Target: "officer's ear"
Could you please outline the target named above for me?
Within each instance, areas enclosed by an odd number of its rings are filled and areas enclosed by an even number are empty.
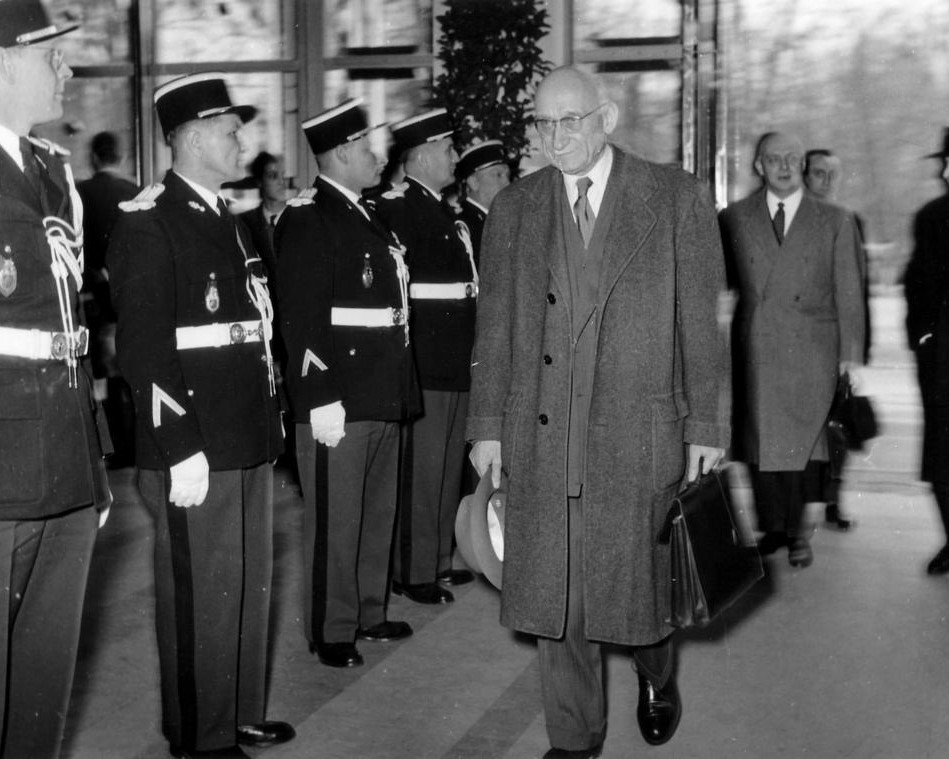
[[[332,149],[336,159],[338,161],[343,165],[347,165],[350,163],[349,148],[353,143],[344,143],[337,146]]]
[[[15,83],[15,65],[14,54],[12,49],[0,47],[0,81],[9,84]]]

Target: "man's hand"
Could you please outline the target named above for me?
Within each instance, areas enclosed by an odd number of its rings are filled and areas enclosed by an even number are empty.
[[[501,483],[501,442],[496,440],[476,441],[472,447],[469,458],[480,478],[490,467],[492,474],[492,483],[494,488],[499,488]]]
[[[336,447],[345,434],[344,428],[345,420],[345,411],[340,401],[318,407],[310,410],[310,420],[312,435],[315,440],[330,447]]]
[[[203,452],[198,452],[190,457],[170,467],[171,485],[168,497],[170,502],[177,506],[185,508],[202,504],[207,496],[209,484],[209,467],[208,462]]]
[[[688,460],[687,481],[691,482],[697,479],[700,474],[705,474],[709,472],[724,459],[725,453],[724,449],[706,446],[692,444],[688,444]],[[702,471],[698,472],[701,461]]]

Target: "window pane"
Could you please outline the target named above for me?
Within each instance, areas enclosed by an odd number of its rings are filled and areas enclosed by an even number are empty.
[[[285,17],[285,10],[293,6],[280,0],[229,0],[225,2],[195,2],[191,0],[155,0],[156,59],[158,63],[181,62],[268,60],[287,58],[291,53],[290,32],[293,28],[293,19]]]
[[[675,36],[680,34],[681,14],[681,0],[575,0],[575,39],[578,49],[593,47],[596,40],[623,38]]]
[[[55,40],[55,44],[63,50],[69,65],[99,65],[130,60],[129,33],[129,12],[130,0],[50,0],[45,4],[52,21],[61,23],[72,20],[81,22],[80,28]]]
[[[134,179],[136,173],[134,148],[131,81],[124,78],[98,78],[94,79],[74,79],[67,81],[64,102],[64,117],[59,121],[37,127],[35,133],[61,145],[72,151],[69,160],[77,181],[92,175],[88,153],[89,142],[96,133],[107,130],[117,134],[125,159],[119,169]]]
[[[297,76],[274,73],[236,74],[226,77],[232,102],[237,105],[253,105],[259,109],[257,116],[245,125],[239,134],[245,152],[241,159],[247,164],[262,150],[281,156],[288,171],[293,171],[296,164],[296,134],[301,120],[298,111]],[[155,168],[155,181],[159,181],[171,164],[171,155],[156,120]],[[172,78],[167,77],[156,83],[156,87]]]
[[[680,101],[681,86],[679,73],[674,71],[598,74],[605,81],[610,97],[621,107],[618,125],[610,139],[617,144],[645,158],[662,163],[680,163],[681,124]]]
[[[426,52],[432,50],[432,0],[324,0],[325,54],[329,56],[343,55],[350,48],[397,46],[407,48],[400,52]]]

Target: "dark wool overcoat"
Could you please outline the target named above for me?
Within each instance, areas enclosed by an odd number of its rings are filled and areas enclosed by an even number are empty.
[[[859,245],[852,213],[805,195],[780,246],[776,240],[763,189],[730,206],[721,214],[726,253],[736,268],[739,300],[734,323],[735,365],[742,374],[735,382],[742,389],[736,400],[736,442],[740,437],[742,459],[759,464],[762,471],[801,471],[810,459],[827,460],[824,430],[833,399],[840,361],[863,362],[865,310]]]
[[[614,148],[614,161],[606,192],[616,194],[600,270],[596,315],[596,354],[586,442],[587,466],[583,488],[584,516],[583,579],[588,639],[634,645],[652,643],[669,634],[669,554],[656,540],[672,497],[684,475],[686,442],[727,448],[729,405],[728,364],[725,339],[716,322],[717,300],[724,287],[724,264],[713,210],[706,193],[695,178],[677,169],[649,163]],[[496,198],[486,224],[482,246],[482,268],[467,436],[469,440],[501,440],[503,465],[509,476],[501,617],[505,626],[554,638],[563,633],[567,587],[567,443],[573,355],[570,298],[562,213],[566,211],[562,173],[549,166],[509,186]]]

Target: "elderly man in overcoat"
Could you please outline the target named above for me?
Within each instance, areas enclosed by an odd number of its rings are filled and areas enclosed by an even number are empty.
[[[738,392],[736,396],[737,423],[736,442],[741,444],[740,456],[749,463],[764,554],[787,544],[789,563],[806,567],[814,560],[804,520],[806,478],[817,478],[818,461],[828,461],[825,427],[840,373],[852,372],[863,356],[865,322],[862,277],[853,214],[803,193],[804,145],[793,136],[773,132],[760,139],[754,165],[765,186],[722,212],[722,232],[729,260],[733,262],[739,299],[734,324]]]
[[[509,474],[501,619],[506,626],[538,636],[542,692],[552,757],[596,757],[602,746],[606,725],[600,643],[632,646],[640,691],[637,714],[644,739],[655,745],[669,740],[682,712],[673,674],[669,598],[669,553],[657,540],[672,497],[684,479],[716,465],[729,443],[728,353],[716,322],[717,300],[724,287],[724,264],[708,194],[693,177],[677,169],[649,163],[607,143],[619,113],[595,78],[568,66],[551,72],[539,85],[535,99],[536,125],[551,164],[501,191],[493,204],[485,230],[467,438],[474,442],[472,460],[479,473]]]

